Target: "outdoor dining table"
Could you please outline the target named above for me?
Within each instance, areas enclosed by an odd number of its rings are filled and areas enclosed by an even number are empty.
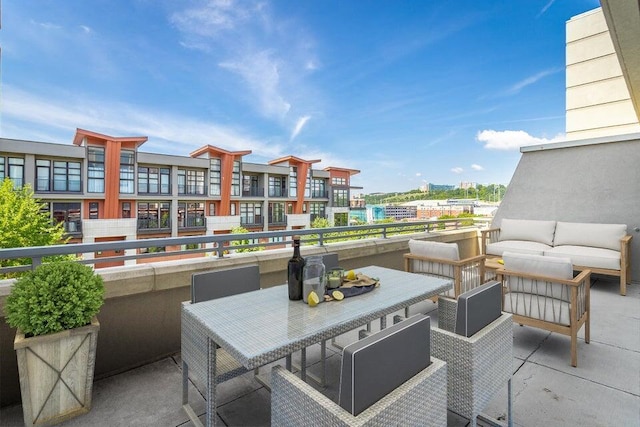
[[[452,288],[452,280],[433,277],[375,266],[368,266],[355,271],[379,280],[380,286],[367,293],[339,301],[328,301],[311,308],[302,301],[289,301],[287,285],[278,286],[183,306],[183,316],[191,317],[202,325],[207,332],[208,350],[206,405],[206,426],[214,426],[216,418],[216,385],[215,381],[216,363],[216,345],[220,346],[245,367],[250,370],[278,360],[306,347],[365,325],[372,321],[444,292]],[[197,426],[200,420],[192,420]]]

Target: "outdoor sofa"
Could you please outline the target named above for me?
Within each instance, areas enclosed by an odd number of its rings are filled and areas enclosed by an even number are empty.
[[[632,236],[627,233],[627,224],[617,224],[577,223],[570,222],[512,219],[503,218],[499,227],[481,231],[481,252],[489,258],[499,258],[506,252],[554,257],[569,258],[573,265],[574,270],[581,271],[588,269],[594,273],[620,277],[620,295],[626,295],[626,287],[631,278],[631,264],[630,243]]]

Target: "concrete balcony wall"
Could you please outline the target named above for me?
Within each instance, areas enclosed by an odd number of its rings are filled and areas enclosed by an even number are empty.
[[[108,268],[99,270],[105,281],[106,301],[98,316],[101,326],[98,339],[95,373],[96,379],[108,376],[151,362],[180,351],[180,302],[189,300],[191,275],[196,272],[233,267],[250,264],[258,264],[261,272],[261,287],[266,288],[286,282],[286,265],[293,251],[289,248],[249,253],[236,254],[222,258],[209,257]],[[413,238],[457,243],[462,258],[478,254],[479,241],[477,228],[457,231],[394,236],[387,239],[371,239],[334,243],[323,246],[302,246],[301,251],[303,256],[327,253],[337,253],[342,267],[350,270],[369,265],[377,265],[397,269],[404,269],[402,254],[408,252],[408,239]],[[0,284],[0,382],[0,407],[20,402],[20,394],[16,359],[13,343],[15,331],[6,324],[4,316],[4,301],[9,289],[9,281]]]
[[[510,183],[502,203],[493,220],[493,226],[498,226],[503,218],[550,220],[571,222],[610,223],[627,224],[627,233],[633,236],[631,243],[632,282],[640,282],[640,194],[640,134],[618,136],[521,148],[523,154]]]

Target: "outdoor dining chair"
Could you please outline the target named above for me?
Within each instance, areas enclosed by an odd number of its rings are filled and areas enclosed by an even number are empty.
[[[191,300],[182,304],[191,304],[248,292],[260,290],[260,280],[259,267],[255,265],[192,274],[191,289]],[[191,377],[194,384],[202,393],[206,394],[207,365],[208,355],[207,334],[202,326],[183,315],[181,325],[182,390],[182,403],[185,411],[192,415],[192,419],[197,419],[197,415],[193,411],[188,401],[188,382]],[[248,372],[245,368],[222,348],[216,348],[216,383],[220,383]]]

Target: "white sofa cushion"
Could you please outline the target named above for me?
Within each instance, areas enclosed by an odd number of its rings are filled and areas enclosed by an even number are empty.
[[[459,261],[459,251],[456,243],[447,243],[428,241],[423,241],[411,239],[409,241],[410,254],[435,259]],[[432,261],[415,260],[411,260],[413,272],[442,277],[454,278],[454,267],[449,264],[445,264]]]
[[[451,260],[456,261],[460,260],[458,247],[456,243],[448,243],[410,239],[409,244],[410,253],[415,255],[433,258]]]
[[[565,245],[557,246],[544,251],[544,255],[550,257],[561,257],[570,258],[572,263],[579,266],[586,267],[620,270],[621,255],[619,251],[608,249],[580,246]]]
[[[535,276],[540,276],[546,278],[551,278],[569,280],[573,278],[573,266],[570,258],[546,257],[539,255],[531,255],[506,252],[503,253],[504,265],[505,270],[515,272],[524,273]],[[510,277],[508,285],[509,291],[523,293],[541,295],[543,300],[548,297],[565,301],[570,301],[570,291],[568,286],[541,279],[535,279],[514,277]]]
[[[551,246],[554,240],[554,233],[556,226],[556,221],[525,220],[513,219],[505,219],[500,222],[500,234],[499,241],[509,240],[513,240],[539,242]]]
[[[627,227],[625,224],[605,224],[557,222],[553,246],[569,245],[602,248],[620,251],[620,240],[626,235]]]
[[[507,241],[502,241],[491,243],[486,246],[486,254],[491,255],[502,256],[504,251],[517,253],[537,255],[543,255],[544,251],[551,249],[551,246],[538,242],[514,240]]]
[[[573,268],[571,259],[566,257],[562,258],[556,257],[549,258],[539,255],[533,255],[521,254],[509,252],[505,252],[503,255],[505,269],[511,271],[531,274],[533,275],[551,277],[560,279],[569,280],[573,278]]]

